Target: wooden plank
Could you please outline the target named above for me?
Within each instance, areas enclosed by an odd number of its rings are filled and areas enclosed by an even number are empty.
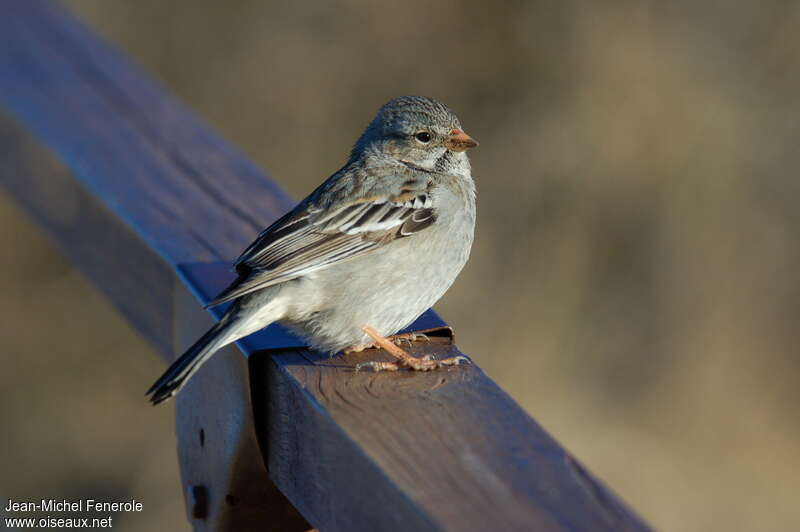
[[[37,215],[53,232],[69,241],[64,248],[84,244],[71,254],[106,291],[115,290],[119,297],[111,297],[134,323],[147,325],[141,331],[166,358],[172,357],[169,324],[172,319],[164,283],[153,285],[152,299],[163,302],[163,309],[131,302],[135,299],[114,286],[122,280],[147,279],[157,270],[159,279],[179,263],[234,258],[263,228],[293,205],[294,201],[235,149],[217,137],[194,115],[55,4],[41,0],[4,2],[0,26],[0,100],[8,111],[38,137],[68,166],[75,183],[60,183],[68,204],[53,201],[47,208],[36,209]],[[3,179],[18,199],[31,207],[37,195],[51,194],[49,176],[9,174]],[[60,222],[59,216],[70,216],[71,228]]]
[[[161,258],[153,255],[147,245],[80,184],[55,157],[16,124],[0,113],[0,145],[14,148],[0,153],[0,181],[50,234],[76,266],[90,277],[143,334],[156,338],[174,339],[175,345],[160,346],[163,353],[178,353],[213,320],[197,302],[197,298]],[[232,348],[210,362],[208,370],[198,374],[175,401],[178,450],[188,520],[195,530],[259,530],[279,532],[303,532],[310,527],[269,480],[255,438],[246,372],[240,352]],[[204,443],[199,440],[199,429],[204,429]],[[152,314],[160,320],[147,320]],[[166,437],[165,445],[173,445]],[[200,501],[198,492],[206,496]],[[142,382],[143,391],[149,383]]]
[[[36,220],[49,234],[72,263],[92,280],[150,343],[167,359],[172,356],[172,295],[175,276],[170,265],[155,253],[130,226],[124,223],[105,204],[82,185],[66,167],[47,149],[4,113],[0,113],[0,143],[4,148],[0,154],[0,183]]]
[[[227,264],[196,264],[234,256],[265,226],[292,205],[290,199],[234,149],[215,136],[199,120],[54,4],[39,0],[6,2],[0,22],[0,102],[68,167],[49,163],[45,148],[34,145],[9,122],[0,123],[0,137],[14,147],[1,173],[3,183],[44,225],[74,262],[94,280],[166,359],[172,357],[173,341],[182,346],[207,323],[189,294],[205,303],[230,279]],[[251,391],[261,450],[275,484],[312,524],[324,530],[643,530],[647,527],[570,456],[476,366],[464,366],[434,373],[355,374],[353,363],[377,355],[374,351],[331,360],[303,349],[277,327],[239,342],[240,350],[250,356]],[[217,370],[198,373],[178,401],[178,429],[189,516],[196,529],[277,529],[278,513],[292,511],[264,486],[263,466],[254,450],[254,432],[239,360],[223,354],[212,362]],[[414,348],[441,355],[456,348],[435,340]],[[230,501],[244,501],[241,512],[253,511],[253,521],[241,520]],[[294,346],[279,353],[266,350],[282,346]],[[264,513],[257,507],[276,505]]]
[[[435,372],[357,373],[353,369],[359,361],[390,358],[384,352],[370,351],[333,358],[300,348],[276,350],[270,330],[238,342],[249,355],[251,383],[257,430],[271,478],[308,521],[321,530],[553,530],[619,531],[647,530],[647,526],[536,423],[475,364]],[[184,278],[203,302],[208,301],[232,279],[226,264],[182,266]],[[434,339],[413,345],[414,354],[442,357],[461,354],[454,345]],[[443,323],[431,312],[410,328],[418,330]]]
[[[292,205],[293,201],[235,150],[212,134],[197,118],[54,4],[34,0],[5,3],[0,23],[0,105],[29,130],[38,140],[3,113],[0,117],[0,182],[52,236],[64,252],[108,297],[168,362],[179,348],[173,342],[183,342],[207,323],[187,316],[185,301],[197,301],[179,277],[179,262],[235,256],[262,228]],[[263,461],[257,450],[246,383],[241,374],[232,382],[208,372],[189,386],[176,405],[179,453],[189,520],[195,530],[307,530],[306,523],[267,478]],[[208,396],[190,403],[189,396],[204,388],[227,390],[222,401]],[[227,375],[242,361],[223,356],[213,363]],[[208,427],[208,441],[198,459],[198,432],[193,424]],[[195,313],[204,314],[195,303]]]
[[[311,528],[268,478],[255,436],[246,361],[234,346],[229,346],[213,357],[176,398],[176,431],[178,439],[178,456],[187,505],[187,516],[196,531],[243,530],[256,530],[280,532],[303,532]],[[175,304],[175,351],[179,352],[207,330],[213,323],[213,318],[199,306],[196,297],[185,290],[177,290]],[[225,272],[229,269],[227,263],[220,265]]]

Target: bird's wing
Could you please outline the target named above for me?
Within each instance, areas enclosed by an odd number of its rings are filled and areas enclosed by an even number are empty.
[[[410,236],[425,229],[435,222],[435,213],[431,205],[427,178],[413,183],[400,177],[396,182],[402,183],[388,194],[375,194],[368,190],[357,199],[344,202],[331,202],[325,207],[317,206],[326,203],[326,198],[315,198],[314,194],[268,228],[246,249],[235,264],[240,277],[208,305],[213,306],[235,299],[253,291],[290,280],[388,244],[397,239]]]

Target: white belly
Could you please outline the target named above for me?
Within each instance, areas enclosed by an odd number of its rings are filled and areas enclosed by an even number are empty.
[[[347,347],[371,342],[370,338],[360,329],[367,324],[386,337],[407,326],[440,299],[456,278],[467,260],[473,239],[474,225],[474,210],[466,211],[460,209],[447,220],[441,220],[425,231],[393,242],[372,252],[313,273],[300,280],[298,290],[293,292],[294,305],[293,320],[284,322],[321,351],[336,352]]]

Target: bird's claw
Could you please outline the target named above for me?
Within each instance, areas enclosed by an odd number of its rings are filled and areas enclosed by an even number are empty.
[[[382,336],[366,324],[362,329],[374,342],[378,346],[382,348],[395,358],[394,362],[372,361],[359,363],[355,367],[356,372],[369,367],[374,371],[396,371],[405,366],[417,371],[428,371],[447,366],[457,366],[463,362],[467,363],[471,362],[465,356],[459,355],[438,360],[431,354],[420,357],[412,356],[397,345],[398,340],[413,341],[419,338],[429,339],[425,334],[407,333],[387,338]]]
[[[359,372],[364,369],[371,368],[374,372],[385,371],[397,371],[399,368],[398,364],[392,362],[376,361],[368,361],[359,363],[355,367],[355,372]]]
[[[386,371],[397,371],[403,367],[408,367],[413,370],[418,371],[428,371],[448,366],[457,366],[463,363],[469,364],[470,360],[466,357],[461,355],[440,360],[438,360],[432,355],[426,355],[420,358],[412,358],[411,360],[399,362],[373,361],[369,361],[358,363],[355,367],[355,371],[359,372],[366,369],[370,369],[375,372]]]
[[[427,355],[420,358],[412,358],[406,361],[402,361],[401,364],[407,366],[416,371],[428,371],[437,369],[448,366],[457,366],[462,363],[470,363],[469,359],[461,355],[438,360],[433,355]]]
[[[448,358],[441,361],[442,365],[452,365],[459,366],[462,362],[466,364],[470,364],[472,362],[468,358],[462,355],[457,356]]]
[[[422,333],[404,333],[386,338],[399,347],[404,344],[410,347],[416,340],[423,340],[426,342],[431,342],[430,338],[426,335]],[[374,343],[367,343],[363,344],[359,344],[343,349],[342,353],[347,354],[358,353],[368,349],[380,348],[381,347]]]
[[[410,347],[415,341],[419,340],[423,340],[430,343],[430,338],[426,335],[422,333],[404,333],[389,338],[394,344],[399,345],[404,344]]]

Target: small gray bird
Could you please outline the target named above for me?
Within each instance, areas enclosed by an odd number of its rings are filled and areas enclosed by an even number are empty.
[[[464,132],[456,115],[447,107],[431,98],[404,96],[387,102],[357,141],[346,164],[292,210],[263,231],[234,264],[239,277],[208,306],[234,301],[221,320],[175,361],[147,393],[155,405],[175,395],[208,358],[224,346],[276,322],[286,325],[314,348],[324,352],[357,351],[379,345],[396,357],[398,362],[365,362],[356,369],[391,370],[407,367],[416,370],[429,370],[466,361],[463,356],[437,360],[413,357],[397,346],[400,337],[385,338],[408,326],[444,294],[467,261],[473,239],[476,212],[475,187],[466,150],[478,144]]]

